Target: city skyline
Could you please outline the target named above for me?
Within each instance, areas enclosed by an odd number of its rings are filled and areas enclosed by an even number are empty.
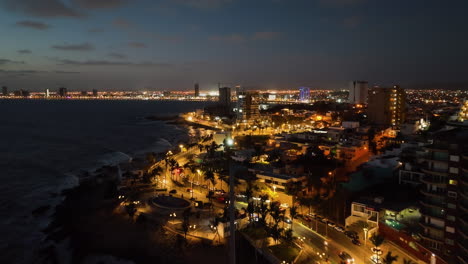
[[[244,1],[240,0],[162,1],[75,0],[71,1],[51,0],[41,4],[27,0],[1,0],[0,5],[0,27],[5,35],[0,50],[0,86],[6,85],[12,90],[26,89],[33,91],[53,90],[63,86],[71,90],[192,90],[194,83],[200,83],[200,90],[215,90],[218,82],[239,84],[257,89],[293,89],[303,86],[325,89],[347,89],[349,81],[357,79],[369,80],[369,86],[376,84],[387,86],[398,84],[405,88],[466,88],[468,81],[464,75],[467,53],[463,48],[468,42],[468,37],[459,33],[467,30],[468,26],[463,20],[467,2],[455,1],[442,6],[438,1],[394,1],[387,3],[365,0],[325,0],[288,2],[279,0]]]

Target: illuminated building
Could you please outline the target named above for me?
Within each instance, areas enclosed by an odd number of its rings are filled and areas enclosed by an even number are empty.
[[[60,97],[66,97],[68,92],[67,93],[67,88],[61,87],[60,89],[59,87],[59,91],[58,93]]]
[[[229,87],[220,87],[219,90],[219,103],[224,109],[224,114],[229,114],[231,111],[231,88]]]
[[[455,258],[455,263],[468,263],[468,128],[461,125],[452,129],[436,133],[432,144],[426,147],[427,152],[421,170],[424,175],[420,178],[421,184],[420,192],[422,196],[420,202],[421,206],[422,220],[420,223],[423,229],[421,235],[423,245],[445,259]]]
[[[465,100],[463,104],[459,113],[458,120],[458,121],[463,122],[467,121],[468,119],[468,100]]]
[[[305,102],[309,102],[310,100],[310,88],[308,87],[300,87],[299,90],[299,100]]]
[[[98,96],[98,92],[97,89],[93,89],[92,93],[93,91],[93,96],[96,97]]]
[[[406,114],[406,97],[404,89],[396,85],[391,88],[374,87],[369,90],[368,97],[368,116],[370,123],[377,125],[388,126],[398,126],[405,122]]]
[[[46,99],[47,98],[50,97],[50,90],[48,89],[46,89],[45,94]]]
[[[194,85],[194,95],[195,97],[199,97],[199,85],[200,84],[196,83]]]
[[[259,100],[257,92],[249,91],[239,91],[237,95],[237,101],[238,105],[237,112],[237,119],[239,123],[251,123],[259,119],[259,104],[258,100]]]
[[[349,103],[356,104],[365,104],[367,103],[368,91],[368,82],[366,81],[352,81],[350,85],[349,91],[349,95],[348,99]]]

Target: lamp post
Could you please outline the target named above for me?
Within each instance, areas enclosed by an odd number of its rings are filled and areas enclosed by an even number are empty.
[[[232,172],[231,165],[230,148],[234,145],[234,141],[229,135],[225,140],[226,145],[225,150],[227,157],[228,161],[229,179],[229,196],[230,204],[229,204],[230,232],[229,242],[230,246],[230,264],[236,264],[236,258],[235,235],[235,209],[234,186],[234,176]]]
[[[436,255],[432,253],[431,256],[430,260],[430,264],[436,264]]]
[[[367,240],[368,228],[363,228],[364,233],[364,237],[365,247],[366,245]]]

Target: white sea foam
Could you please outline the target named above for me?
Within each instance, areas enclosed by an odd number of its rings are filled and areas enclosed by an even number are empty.
[[[201,104],[182,102],[152,102],[148,103],[119,101],[81,101],[3,100],[0,109],[1,113],[15,113],[14,119],[7,115],[0,115],[1,130],[0,138],[5,139],[0,145],[0,166],[3,170],[0,174],[0,199],[0,252],[0,263],[35,263],[35,255],[44,243],[44,235],[41,231],[48,225],[55,206],[65,198],[60,195],[62,190],[78,185],[78,179],[72,172],[85,168],[94,168],[104,165],[110,165],[118,163],[149,147],[156,152],[161,152],[170,147],[183,136],[183,132],[161,121],[144,121],[136,119],[135,116],[145,116],[156,113],[161,114],[172,112],[193,110]],[[31,215],[32,210],[49,205],[48,210],[38,215]],[[43,117],[38,121],[38,117]]]

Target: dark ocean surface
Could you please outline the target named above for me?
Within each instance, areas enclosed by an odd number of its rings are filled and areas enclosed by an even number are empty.
[[[84,168],[92,168],[108,163],[114,163],[120,160],[149,151],[160,152],[170,147],[172,143],[187,136],[187,130],[161,121],[151,121],[144,118],[149,115],[173,115],[203,107],[205,103],[200,102],[121,100],[0,100],[0,238],[0,263],[33,263],[32,259],[44,237],[41,230],[46,227],[53,212],[53,206],[61,201],[60,190],[76,185],[76,178],[72,176],[72,172]],[[32,214],[33,210],[45,205],[52,205],[51,209],[38,216]]]

